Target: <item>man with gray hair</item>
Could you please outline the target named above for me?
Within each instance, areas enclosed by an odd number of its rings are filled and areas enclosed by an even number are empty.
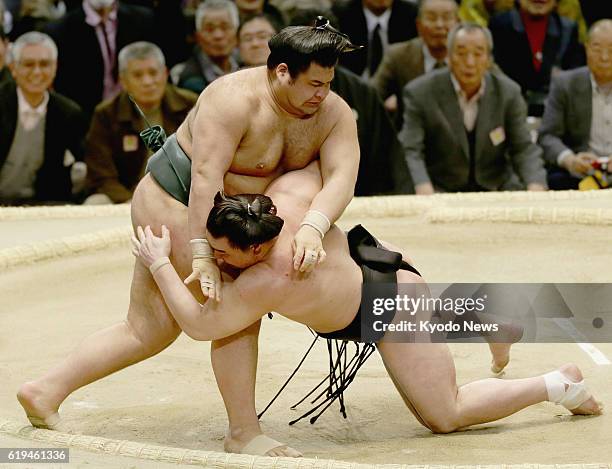
[[[602,158],[609,158],[612,154],[612,20],[606,19],[596,22],[590,29],[586,47],[588,66],[560,73],[557,77],[553,78],[551,90],[548,96],[542,124],[539,130],[539,142],[544,151],[544,156],[549,166],[549,184],[552,189],[566,190],[579,188],[580,181],[593,172],[593,164]]]
[[[508,190],[513,189],[544,190],[546,186],[546,175],[543,165],[541,149],[532,143],[526,124],[526,106],[519,86],[503,75],[489,72],[493,44],[491,34],[487,28],[474,24],[457,25],[448,36],[449,69],[436,70],[409,83],[404,89],[404,123],[400,136],[417,194],[432,194],[436,191],[448,192]]]
[[[418,77],[435,69],[446,66],[447,54],[447,37],[449,32],[458,22],[458,7],[455,0],[421,0],[418,5],[418,10],[416,22],[418,37],[410,40],[390,45],[371,81],[385,103],[385,108],[392,113],[397,113],[396,120],[397,128],[401,128],[402,113],[401,96],[402,90],[407,83]]]
[[[172,71],[173,81],[179,86],[199,93],[218,77],[239,70],[239,64],[234,56],[237,43],[237,32],[239,25],[239,13],[236,5],[231,0],[206,0],[198,6],[195,17],[196,35],[197,45],[194,49],[192,56],[185,62],[174,67]]]
[[[82,158],[82,141],[86,125],[80,107],[69,99],[50,90],[56,72],[58,50],[50,36],[37,32],[30,32],[19,37],[12,46],[12,62],[8,65],[15,81],[8,81],[0,86],[0,204],[28,204],[70,201],[72,197],[72,186],[70,170],[74,160]]]
[[[129,98],[131,96],[151,125],[159,125],[171,134],[175,132],[197,100],[197,95],[167,83],[168,74],[163,53],[155,44],[141,41],[130,44],[121,50],[118,57],[119,75],[122,90],[117,96],[98,105],[94,113],[92,121],[86,140],[86,153],[85,160],[88,166],[87,188],[90,195],[84,203],[89,204],[120,203],[130,200],[134,189],[144,173],[145,165],[150,153],[139,138],[139,133],[146,128],[147,124]]]

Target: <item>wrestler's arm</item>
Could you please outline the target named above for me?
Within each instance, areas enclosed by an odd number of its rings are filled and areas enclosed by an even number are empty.
[[[209,341],[220,339],[234,334],[244,329],[258,320],[270,311],[270,307],[265,304],[266,298],[270,298],[270,288],[269,277],[264,271],[267,267],[260,264],[255,265],[242,273],[234,282],[223,283],[222,288],[223,302],[207,301],[202,305],[197,301],[181,280],[173,266],[168,262],[158,269],[153,276],[171,313],[183,331],[194,340]],[[266,295],[262,295],[261,291],[266,291]]]
[[[341,110],[339,118],[332,130],[320,148],[320,160],[323,185],[322,189],[314,198],[309,209],[321,211],[326,214],[332,224],[338,220],[354,196],[354,192],[359,168],[360,151],[355,117],[350,107],[340,98]]]
[[[309,251],[319,252],[318,258],[320,263],[325,256],[321,243],[321,237],[329,227],[322,227],[316,216],[313,220],[319,228],[315,229],[309,223],[305,224],[312,211],[324,214],[332,225],[338,220],[354,196],[354,191],[359,168],[360,153],[356,123],[352,110],[342,99],[338,98],[339,106],[339,116],[331,131],[320,148],[320,161],[322,181],[323,185],[321,191],[314,197],[303,223],[295,238],[294,267],[299,270],[308,272],[314,268],[314,264],[306,266],[306,256]]]
[[[219,83],[213,82],[202,94],[197,112],[192,125],[192,149],[191,153],[192,169],[188,221],[190,240],[205,239],[206,223],[216,193],[223,189],[223,180],[232,163],[236,150],[246,130],[248,123],[248,107],[227,84],[220,79]],[[219,291],[209,293],[203,290],[204,295],[219,298]],[[194,280],[197,276],[194,263],[194,271],[187,281]],[[219,286],[218,270],[214,279]],[[209,261],[210,267],[217,265]]]

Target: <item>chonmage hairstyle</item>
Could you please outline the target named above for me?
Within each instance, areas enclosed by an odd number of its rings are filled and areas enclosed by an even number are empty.
[[[209,233],[215,238],[226,237],[232,246],[245,251],[252,245],[264,243],[278,236],[284,224],[284,220],[276,215],[276,208],[269,197],[259,194],[242,194],[231,196],[218,192],[215,196],[213,207],[209,214],[206,227]]]
[[[333,67],[337,64],[340,54],[356,50],[363,47],[352,44],[348,36],[333,28],[325,17],[319,16],[316,21],[315,26],[292,26],[285,28],[271,38],[269,42],[270,53],[267,63],[268,70],[274,70],[280,63],[286,63],[292,78],[307,70],[313,62],[323,67]]]

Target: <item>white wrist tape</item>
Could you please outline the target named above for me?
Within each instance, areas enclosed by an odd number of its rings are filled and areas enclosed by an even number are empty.
[[[171,263],[168,257],[161,257],[155,261],[150,265],[149,269],[152,275],[163,266]]]
[[[213,251],[206,239],[191,239],[190,242],[192,253],[193,259],[214,259]]]
[[[309,210],[304,217],[299,227],[306,225],[310,226],[316,230],[321,236],[323,238],[325,234],[330,229],[331,225],[329,218],[323,213],[317,210]]]

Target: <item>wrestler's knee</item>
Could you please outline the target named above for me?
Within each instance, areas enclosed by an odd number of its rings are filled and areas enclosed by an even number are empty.
[[[181,330],[177,323],[171,317],[161,322],[151,318],[151,322],[147,323],[141,320],[134,320],[133,316],[129,315],[125,322],[133,337],[138,341],[145,352],[149,354],[154,354],[159,352],[173,343],[180,334]]]
[[[257,343],[261,324],[261,320],[257,321],[241,331],[237,333],[227,337],[213,341],[213,347],[216,348],[224,346],[225,344],[232,343],[239,341],[244,344],[249,343]]]
[[[438,434],[446,434],[451,433],[456,431],[460,428],[457,422],[452,418],[444,416],[434,417],[425,419],[425,424],[433,433]]]

